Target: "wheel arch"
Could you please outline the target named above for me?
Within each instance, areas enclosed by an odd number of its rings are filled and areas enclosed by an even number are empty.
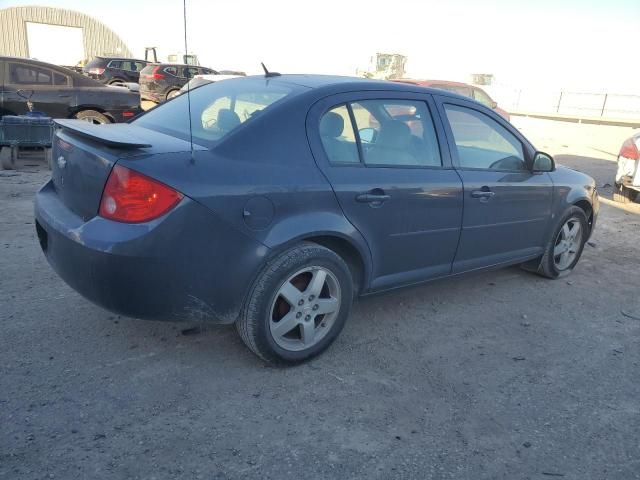
[[[584,211],[587,218],[587,221],[590,232],[593,226],[593,207],[590,201],[584,198],[573,202],[572,205],[578,207]]]
[[[371,265],[371,258],[368,249],[363,239],[360,241],[355,239],[350,236],[338,231],[317,231],[298,235],[276,246],[270,247],[270,250],[267,262],[284,251],[298,244],[305,242],[315,243],[331,250],[342,258],[348,266],[352,274],[354,282],[354,290],[358,295],[367,289],[370,281]]]
[[[70,113],[68,118],[72,119],[79,113],[82,111],[93,110],[98,112],[107,117],[111,122],[111,123],[115,123],[115,118],[108,112],[102,107],[94,105],[79,105],[74,107],[70,111]]]

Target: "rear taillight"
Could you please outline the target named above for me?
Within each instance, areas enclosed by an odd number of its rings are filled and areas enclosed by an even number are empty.
[[[136,114],[135,112],[131,111],[124,111],[122,114],[123,118],[131,118],[135,116]]]
[[[112,170],[105,186],[100,203],[99,215],[108,219],[128,223],[137,223],[149,221],[159,217],[166,213],[176,205],[183,197],[181,193],[164,184],[144,175],[117,164]]]
[[[103,68],[90,68],[89,71],[90,74],[101,75],[104,73],[105,69]]]
[[[633,138],[628,138],[623,144],[620,151],[619,156],[634,160],[640,160],[640,153],[636,144]]]
[[[157,80],[165,78],[165,75],[159,71],[160,69],[160,67],[158,66],[154,68],[151,74],[146,77],[151,78]]]

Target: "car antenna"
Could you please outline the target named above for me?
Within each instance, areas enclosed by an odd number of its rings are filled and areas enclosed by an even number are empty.
[[[187,93],[186,91],[187,99],[188,110],[189,126],[190,154],[190,161],[192,164],[195,162],[194,157],[192,122],[191,108],[190,87],[187,82]],[[184,41],[185,55],[188,55],[187,32],[187,27],[186,0],[183,0],[183,6],[184,28]]]
[[[261,65],[265,73],[265,77],[270,78],[268,77],[273,77],[280,76],[281,74],[277,72],[269,72],[267,68],[263,62],[261,62]]]

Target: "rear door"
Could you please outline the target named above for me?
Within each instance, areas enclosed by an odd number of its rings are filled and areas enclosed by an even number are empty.
[[[326,98],[315,104],[308,116],[307,125],[310,143],[318,165],[330,181],[346,217],[363,235],[369,245],[373,260],[371,288],[375,290],[450,274],[460,232],[462,215],[462,186],[459,176],[452,167],[441,125],[432,119],[436,109],[430,95],[380,91],[342,94]]]
[[[67,118],[69,114],[69,106],[73,95],[70,76],[56,70],[33,64],[17,61],[7,61],[5,69],[5,90],[4,99],[5,109],[19,115],[28,113],[27,101],[30,97],[34,111],[41,111],[54,118]]]
[[[531,258],[542,253],[551,216],[553,186],[549,173],[532,173],[531,167],[534,151],[525,139],[507,122],[497,115],[474,103],[448,97],[438,96],[438,108],[444,121],[454,164],[458,170],[464,184],[464,214],[459,246],[453,266],[454,273]]]

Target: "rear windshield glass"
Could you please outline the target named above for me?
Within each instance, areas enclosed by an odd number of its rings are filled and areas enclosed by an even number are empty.
[[[263,78],[241,78],[221,81],[202,86],[188,93],[184,93],[163,105],[148,112],[133,122],[137,125],[174,136],[186,140],[190,139],[189,107],[191,111],[191,127],[194,142],[207,146],[211,146],[239,127],[257,116],[292,93],[294,86],[278,84]]]

